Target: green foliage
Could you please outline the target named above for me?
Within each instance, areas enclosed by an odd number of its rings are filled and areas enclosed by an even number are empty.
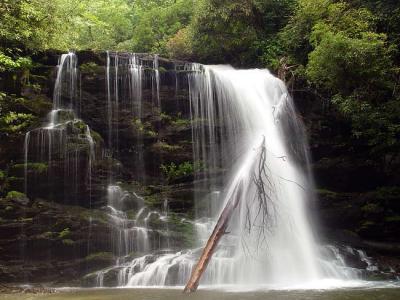
[[[366,213],[373,214],[382,212],[382,209],[378,204],[374,203],[369,203],[365,205],[361,208],[362,211]]]
[[[262,54],[263,48],[267,47],[268,43],[286,23],[288,19],[296,1],[292,0],[277,1],[279,0],[265,1],[256,0],[242,1],[237,0],[231,1],[200,0],[196,2],[195,13],[190,26],[190,33],[192,37],[192,46],[196,56],[203,60],[214,62],[222,62],[227,61],[239,64],[254,64]]]
[[[9,71],[14,71],[20,69],[26,69],[31,67],[32,66],[32,62],[30,58],[28,57],[19,57],[15,59],[11,57],[6,55],[2,52],[0,50],[0,72]]]
[[[120,49],[119,45],[129,39],[132,34],[132,20],[133,8],[127,0],[111,0],[93,1],[89,0],[79,1],[75,0],[73,1],[63,1],[65,5],[73,12],[69,25],[70,27],[67,33],[67,37],[70,45],[77,49],[103,49],[115,50]]]
[[[159,141],[158,142],[154,144],[152,148],[158,152],[167,152],[169,153],[177,151],[182,149],[182,147],[178,145],[171,145],[165,142]]]
[[[10,212],[14,210],[15,209],[11,206],[6,206],[5,209],[6,212]]]
[[[389,42],[394,39],[393,32],[378,32],[380,18],[385,18],[380,14],[376,14],[368,9],[372,4],[364,5],[355,1],[350,2],[344,1],[322,0],[299,0],[299,4],[288,24],[278,35],[279,39],[277,45],[269,48],[265,59],[277,68],[285,67],[281,63],[298,66],[292,75],[303,85],[308,85],[308,89],[326,99],[332,99],[335,108],[347,118],[351,123],[354,141],[369,147],[370,151],[374,158],[387,166],[392,165],[400,149],[399,134],[399,102],[400,96],[396,90],[398,71],[393,63],[396,54],[395,45]],[[383,11],[386,4],[382,4],[378,9]],[[286,57],[283,61],[280,57]]]
[[[17,199],[26,198],[26,195],[23,193],[16,191],[11,191],[7,193],[6,198],[8,200],[13,200]]]
[[[171,124],[175,127],[189,127],[191,123],[192,122],[188,119],[182,119],[178,118],[176,119],[172,121],[171,120]]]
[[[32,123],[35,119],[35,117],[31,114],[22,113],[18,113],[11,111],[6,114],[2,116],[0,116],[0,129],[3,133],[16,134],[21,133],[27,130],[28,127],[32,125]]]
[[[63,229],[60,233],[59,231],[58,237],[61,239],[64,239],[70,236],[71,232],[69,228],[67,228]]]
[[[42,174],[47,172],[48,168],[48,164],[46,163],[36,163],[28,162],[26,166],[27,170],[30,171],[37,172],[38,174]],[[25,168],[25,164],[16,164],[12,166],[13,171],[14,170],[24,170]]]
[[[133,17],[135,21],[133,32],[131,39],[125,43],[123,48],[127,49],[127,48],[137,52],[154,52],[162,54],[168,54],[167,48],[167,44],[170,39],[177,34],[177,32],[189,24],[191,19],[193,4],[193,0],[178,0],[174,1],[152,1],[149,3],[144,4],[141,2],[137,3],[135,12]]]
[[[73,240],[69,239],[63,239],[62,242],[63,245],[67,246],[71,246],[75,244],[75,242]]]
[[[133,118],[131,122],[133,129],[137,134],[140,134],[146,137],[151,137],[153,138],[157,136],[157,134],[154,130],[150,122],[143,122],[139,119],[137,118]]]
[[[12,136],[16,136],[26,132],[39,118],[35,115],[42,112],[41,102],[39,98],[35,101],[30,101],[24,98],[18,97],[14,95],[8,95],[0,92],[0,137],[5,136],[9,137]]]
[[[169,183],[179,178],[187,176],[192,175],[196,172],[202,169],[202,164],[198,163],[193,164],[192,162],[188,162],[181,163],[177,165],[173,162],[167,165],[163,164],[161,164],[160,168]]]
[[[95,63],[93,62],[90,62],[80,65],[79,69],[81,73],[91,74],[93,75],[99,72],[103,71],[103,68]]]
[[[173,57],[185,60],[190,60],[193,56],[194,48],[193,50],[192,40],[193,38],[191,30],[188,26],[177,31],[176,34],[169,38],[165,46],[166,50],[166,54],[170,57]]]
[[[85,257],[85,261],[90,261],[107,260],[111,260],[115,258],[111,252],[96,252],[98,253],[93,253]]]

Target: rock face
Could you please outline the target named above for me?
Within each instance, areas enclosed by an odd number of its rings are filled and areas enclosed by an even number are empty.
[[[2,138],[0,148],[0,184],[0,274],[1,282],[52,282],[56,284],[78,285],[84,275],[114,265],[117,255],[112,239],[115,232],[108,212],[107,185],[111,179],[131,196],[124,198],[123,209],[129,217],[136,216],[140,207],[144,205],[150,210],[163,212],[166,199],[171,216],[168,224],[171,249],[187,248],[193,241],[193,230],[188,223],[182,223],[181,219],[193,217],[194,195],[206,195],[208,190],[195,190],[192,160],[192,141],[187,76],[183,62],[158,59],[159,90],[154,75],[153,57],[144,57],[143,85],[140,115],[129,94],[128,67],[121,67],[117,77],[111,66],[107,77],[107,53],[77,52],[79,68],[79,108],[77,112],[81,122],[71,129],[71,136],[82,136],[87,125],[95,144],[95,158],[92,162],[90,188],[86,179],[87,173],[82,173],[74,185],[67,185],[64,170],[55,159],[45,163],[29,161],[25,167],[23,150],[25,131],[11,139]],[[324,236],[332,240],[367,249],[369,255],[374,255],[382,265],[398,268],[400,262],[386,256],[399,256],[400,193],[398,177],[392,177],[368,161],[360,146],[349,147],[349,129],[346,122],[333,114],[324,115],[322,106],[295,95],[309,132],[318,197],[313,207]],[[8,93],[24,97],[35,113],[36,120],[29,129],[37,128],[43,124],[51,107],[58,53],[46,53],[34,59],[41,65],[31,71],[30,85],[12,85],[12,74],[1,75],[0,88]],[[151,240],[162,240],[166,235],[160,225],[160,217],[154,217],[149,225],[153,231]],[[79,170],[87,170],[87,148],[81,147],[78,152],[82,154],[76,162]],[[348,264],[362,268],[366,267],[365,263],[348,254]],[[14,190],[23,192],[25,171],[29,184],[27,195],[6,193]],[[105,279],[111,286],[116,279],[110,271]],[[85,276],[84,285],[93,285],[94,276]],[[114,105],[118,93],[118,108]],[[141,253],[129,253],[133,257]],[[110,97],[114,104],[109,106]],[[381,187],[389,183],[390,187]]]
[[[45,127],[51,106],[56,75],[57,53],[48,53],[36,59],[42,65],[32,71],[32,83],[41,86],[39,91],[24,87],[16,92],[34,103],[40,96],[40,105],[48,107],[40,111],[38,121],[32,125],[29,142],[28,161],[25,165],[23,150],[13,154],[14,148],[23,149],[24,141],[23,133],[5,152],[10,158],[4,162],[4,169],[8,168],[4,184],[4,197],[9,190],[24,191],[25,177],[28,183],[27,196],[20,193],[12,199],[8,197],[1,198],[0,217],[1,244],[0,249],[1,280],[7,282],[44,282],[81,284],[74,281],[89,273],[115,264],[118,254],[115,238],[125,229],[117,228],[107,207],[109,201],[107,187],[112,179],[113,183],[123,188],[128,197],[124,197],[120,207],[132,221],[142,207],[147,207],[149,249],[156,249],[167,242],[171,250],[190,247],[193,239],[191,224],[181,220],[192,214],[193,202],[193,179],[190,113],[186,73],[178,70],[184,63],[158,59],[159,86],[156,90],[152,57],[144,57],[143,83],[140,116],[135,115],[135,108],[128,93],[127,70],[122,62],[117,76],[112,66],[107,70],[107,53],[82,52],[77,54],[79,63],[79,105],[74,107],[73,115],[78,115],[79,120],[67,123],[66,134],[69,143],[62,147],[66,154],[58,155],[56,149],[47,154],[49,132],[34,129]],[[84,141],[87,125],[93,138],[95,157],[91,163],[91,180],[90,186],[87,179],[88,161],[88,148]],[[66,111],[57,118],[69,121],[75,118]],[[166,209],[171,211],[167,221],[162,220],[163,215],[159,213]],[[74,158],[72,165],[64,162],[67,155]],[[190,169],[183,172],[178,171],[182,164]],[[110,113],[108,89],[113,102]],[[69,91],[62,91],[62,101],[69,101],[64,95]],[[52,143],[57,142],[59,136],[52,136]],[[6,85],[2,87],[10,92],[15,92]],[[128,228],[135,225],[127,223]],[[134,256],[141,253],[129,253]],[[125,58],[121,53],[120,60]]]

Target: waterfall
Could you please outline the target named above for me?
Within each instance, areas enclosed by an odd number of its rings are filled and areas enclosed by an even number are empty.
[[[139,54],[133,53],[117,53],[107,51],[106,68],[107,117],[108,129],[108,134],[107,153],[110,158],[114,158],[118,157],[119,145],[119,119],[122,111],[130,110],[133,121],[139,128],[143,126],[143,117],[142,113],[143,97],[142,92],[147,82],[146,73],[147,68],[152,70],[151,81],[152,86],[154,81],[157,81],[159,87],[159,78],[153,80],[153,75],[156,71],[149,67]],[[141,173],[144,181],[146,176],[145,172],[143,142],[143,132],[137,129],[136,134],[137,142],[135,145],[134,159],[136,167],[135,173]],[[109,184],[113,184],[115,180],[112,170],[110,168],[109,180]],[[156,55],[153,60],[152,66],[158,66],[158,59]]]
[[[196,190],[207,188],[208,196],[196,195],[196,221],[192,223],[196,229],[200,247],[204,246],[225,203],[232,198],[240,198],[240,204],[233,216],[228,229],[203,276],[201,283],[208,285],[267,285],[277,287],[298,286],[329,279],[355,279],[361,276],[360,272],[346,266],[342,254],[333,246],[319,246],[313,236],[307,210],[307,201],[313,200],[312,181],[309,171],[307,145],[302,126],[284,83],[265,70],[236,70],[228,66],[206,66],[198,64],[188,64],[184,68],[188,73],[189,93],[191,106],[194,164],[199,166],[195,179]],[[132,260],[124,270],[127,286],[144,286],[185,285],[199,256],[201,248],[172,253],[150,254]],[[222,176],[224,180],[217,180]]]
[[[132,186],[121,184],[125,179],[118,160],[121,156],[119,149],[123,134],[119,119],[131,120],[127,130],[135,131],[135,143],[129,151],[132,162],[132,180],[146,183],[146,165],[144,152],[145,126],[150,105],[142,99],[147,98],[157,112],[155,126],[164,126],[161,120],[160,75],[159,56],[106,52],[106,123],[108,172],[103,194],[107,200],[106,210],[111,231],[111,251],[116,260],[112,266],[94,273],[97,286],[106,286],[107,277],[116,275],[117,286],[160,286],[185,284],[226,203],[232,199],[239,199],[239,204],[231,219],[226,235],[222,238],[203,276],[201,285],[266,285],[276,287],[299,286],[328,279],[347,280],[362,278],[362,272],[347,266],[343,253],[350,252],[368,265],[370,271],[376,270],[373,262],[361,251],[344,249],[331,245],[319,245],[313,236],[311,223],[307,208],[314,197],[306,136],[292,100],[283,82],[266,70],[237,70],[229,66],[209,66],[198,64],[184,64],[174,67],[176,98],[179,86],[187,84],[192,128],[195,210],[195,219],[191,221],[174,214],[172,197],[163,196],[159,211],[146,206],[144,198],[136,194]],[[77,117],[83,114],[80,109],[78,60],[74,52],[61,55],[58,65],[53,97],[53,107],[44,125],[26,133],[24,145],[24,172],[26,193],[30,194],[32,163],[46,163],[50,187],[54,177],[65,186],[51,186],[49,193],[63,192],[63,196],[69,199],[79,196],[89,200],[91,208],[93,167],[96,159],[96,145],[89,126]],[[196,244],[194,249],[179,249],[174,242],[177,224],[188,224],[196,229]],[[187,74],[187,80],[178,81],[177,71]],[[50,193],[49,199],[56,198]],[[90,226],[88,236],[92,235]]]
[[[33,171],[29,169],[37,163],[47,168],[49,192],[51,194],[57,193],[60,197],[64,197],[67,202],[76,201],[80,195],[84,188],[89,190],[89,202],[91,198],[92,165],[94,158],[95,144],[91,134],[90,128],[81,120],[77,116],[80,112],[80,108],[78,88],[78,61],[76,55],[72,52],[61,55],[58,63],[53,95],[53,108],[48,114],[46,123],[42,126],[26,133],[24,144],[24,162],[25,192],[29,195],[29,179],[33,177],[28,175]],[[62,178],[60,181],[66,183],[61,188],[63,195],[60,195],[60,187],[53,186],[54,177]],[[73,193],[69,194],[72,189]],[[82,167],[83,164],[87,166]]]
[[[224,278],[223,273],[229,274],[226,270],[215,270],[215,280],[221,283],[258,284],[267,282],[273,284],[291,284],[318,279],[320,274],[317,264],[316,246],[305,211],[305,205],[310,193],[306,175],[287,146],[291,132],[286,132],[279,121],[286,118],[297,119],[293,111],[279,111],[279,106],[283,106],[282,102],[291,100],[283,83],[266,70],[236,70],[227,66],[203,66],[200,71],[191,74],[190,85],[193,120],[205,120],[206,124],[195,124],[194,133],[195,152],[194,157],[195,162],[200,162],[208,168],[207,177],[221,169],[227,172],[226,180],[219,201],[222,205],[232,198],[239,198],[240,202],[237,213],[233,217],[229,230],[235,237],[232,246],[234,250],[226,259],[234,261],[233,266],[227,263],[227,268],[233,268],[229,278]],[[208,205],[210,209],[207,217],[214,218],[219,215],[220,207]],[[260,179],[266,182],[265,195],[260,195]],[[259,147],[266,147],[265,157],[259,158]],[[261,169],[265,169],[262,178],[258,178]],[[259,197],[265,197],[263,205],[259,202]],[[208,237],[199,234],[200,241]]]

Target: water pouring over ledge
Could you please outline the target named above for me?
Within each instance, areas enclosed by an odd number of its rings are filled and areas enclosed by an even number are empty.
[[[306,204],[312,199],[312,182],[308,166],[307,144],[302,125],[298,119],[292,102],[283,83],[265,70],[236,70],[228,66],[208,66],[178,62],[179,66],[174,66],[176,82],[179,74],[180,85],[188,85],[187,110],[191,112],[193,144],[193,165],[195,170],[194,191],[209,191],[208,196],[197,194],[194,220],[182,219],[173,212],[173,201],[163,197],[158,210],[146,206],[135,185],[130,187],[117,173],[102,182],[96,182],[95,188],[101,187],[108,205],[103,208],[109,217],[107,223],[111,231],[110,248],[115,259],[114,265],[89,275],[95,275],[98,280],[90,285],[127,287],[150,286],[184,286],[224,206],[232,198],[239,199],[240,205],[232,215],[230,225],[213,256],[201,282],[201,286],[213,287],[230,286],[251,289],[266,285],[270,288],[313,287],[317,288],[347,284],[363,276],[363,271],[347,267],[338,247],[318,245],[311,233]],[[165,100],[166,75],[161,58],[160,73],[156,72],[158,57],[129,54],[108,53],[106,72],[106,96],[99,99],[104,102],[108,126],[102,134],[111,136],[106,150],[119,160],[119,142],[124,142],[118,132],[120,125],[118,116],[131,117],[138,123],[145,122],[148,115],[162,113],[158,99]],[[81,157],[90,167],[92,156],[88,155],[96,144],[91,137],[89,126],[79,126],[86,119],[85,104],[81,115],[78,105],[68,105],[79,100],[70,101],[70,86],[79,86],[69,82],[80,77],[69,75],[77,70],[77,64],[68,64],[69,59],[76,59],[75,55],[66,53],[64,61],[58,68],[62,79],[61,98],[63,105],[56,106],[49,115],[48,122],[37,130],[43,136],[53,131],[73,129],[76,122],[81,131],[69,131],[68,139],[83,145]],[[33,131],[26,135],[26,171],[38,147],[43,153],[42,159],[47,159],[49,144]],[[170,222],[171,217],[181,224],[188,224],[197,231],[197,245],[189,246],[177,243],[175,223]],[[135,162],[143,161],[144,148],[138,148],[139,152],[132,155],[132,173],[145,175],[145,168]],[[73,160],[66,160],[50,147],[51,162],[56,158],[61,167],[76,166]],[[364,254],[351,249],[352,255],[366,262],[371,270],[375,267]],[[142,132],[138,132],[133,147],[143,143]],[[137,204],[131,212],[126,204],[133,199]],[[92,168],[75,168],[88,174],[91,179]],[[90,180],[86,184],[89,188],[89,198],[82,193],[86,200],[90,199]],[[161,108],[169,109],[165,101]],[[98,171],[94,163],[94,175]],[[190,126],[187,131],[190,138]]]
[[[89,194],[87,206],[91,207],[92,167],[95,157],[95,143],[92,137],[90,127],[77,117],[80,113],[80,94],[78,90],[79,82],[78,58],[74,52],[69,52],[60,56],[58,64],[53,94],[52,110],[48,114],[46,122],[40,127],[26,133],[24,144],[24,177],[25,193],[29,195],[28,183],[32,185],[38,182],[29,182],[28,173],[30,166],[38,163],[44,166],[48,174],[49,190],[50,196],[61,192],[67,203],[75,203],[83,195]],[[64,182],[64,186],[53,186],[55,176]],[[35,174],[30,174],[33,179]]]
[[[236,70],[228,66],[207,66],[196,64],[187,64],[184,68],[187,73],[191,106],[194,164],[199,166],[195,183],[210,190],[210,197],[196,199],[196,219],[193,223],[196,229],[199,243],[197,249],[155,254],[151,253],[119,265],[119,278],[125,278],[120,283],[125,287],[148,286],[184,285],[187,281],[225,203],[232,198],[240,198],[240,204],[231,218],[228,234],[223,237],[201,280],[201,285],[214,286],[226,285],[251,286],[266,285],[277,288],[287,288],[291,286],[323,286],[317,282],[333,280],[336,285],[343,280],[354,280],[361,277],[362,271],[347,267],[341,255],[333,246],[325,247],[317,244],[312,234],[306,204],[312,197],[312,177],[309,172],[307,146],[303,128],[297,116],[291,99],[284,84],[266,70]],[[265,190],[260,194],[261,185]]]

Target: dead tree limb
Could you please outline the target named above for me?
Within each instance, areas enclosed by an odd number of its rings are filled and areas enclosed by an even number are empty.
[[[201,277],[203,273],[206,269],[209,262],[212,257],[213,253],[222,237],[226,233],[226,229],[233,212],[238,205],[240,196],[240,190],[233,194],[237,196],[230,199],[226,205],[220,216],[216,225],[202,253],[198,262],[193,270],[190,278],[186,286],[185,285],[184,293],[191,293],[196,291],[198,287]]]
[[[192,272],[189,280],[184,290],[184,293],[191,293],[197,290],[202,274],[204,273],[220,240],[226,232],[227,227],[235,209],[237,208],[242,197],[242,190],[243,188],[240,183],[233,192],[231,197],[226,204],[202,253],[195,267]],[[269,215],[269,204],[272,200],[267,193],[272,191],[272,184],[268,175],[269,171],[266,168],[266,156],[265,137],[264,137],[260,148],[260,152],[255,164],[258,160],[257,171],[253,178],[253,182],[256,186],[257,196],[253,203],[246,203],[247,212],[246,217],[247,228],[250,232],[254,224],[252,218],[255,220],[261,215],[263,228],[268,228],[270,216]],[[255,216],[251,216],[250,207],[255,203],[259,205],[259,209]]]

